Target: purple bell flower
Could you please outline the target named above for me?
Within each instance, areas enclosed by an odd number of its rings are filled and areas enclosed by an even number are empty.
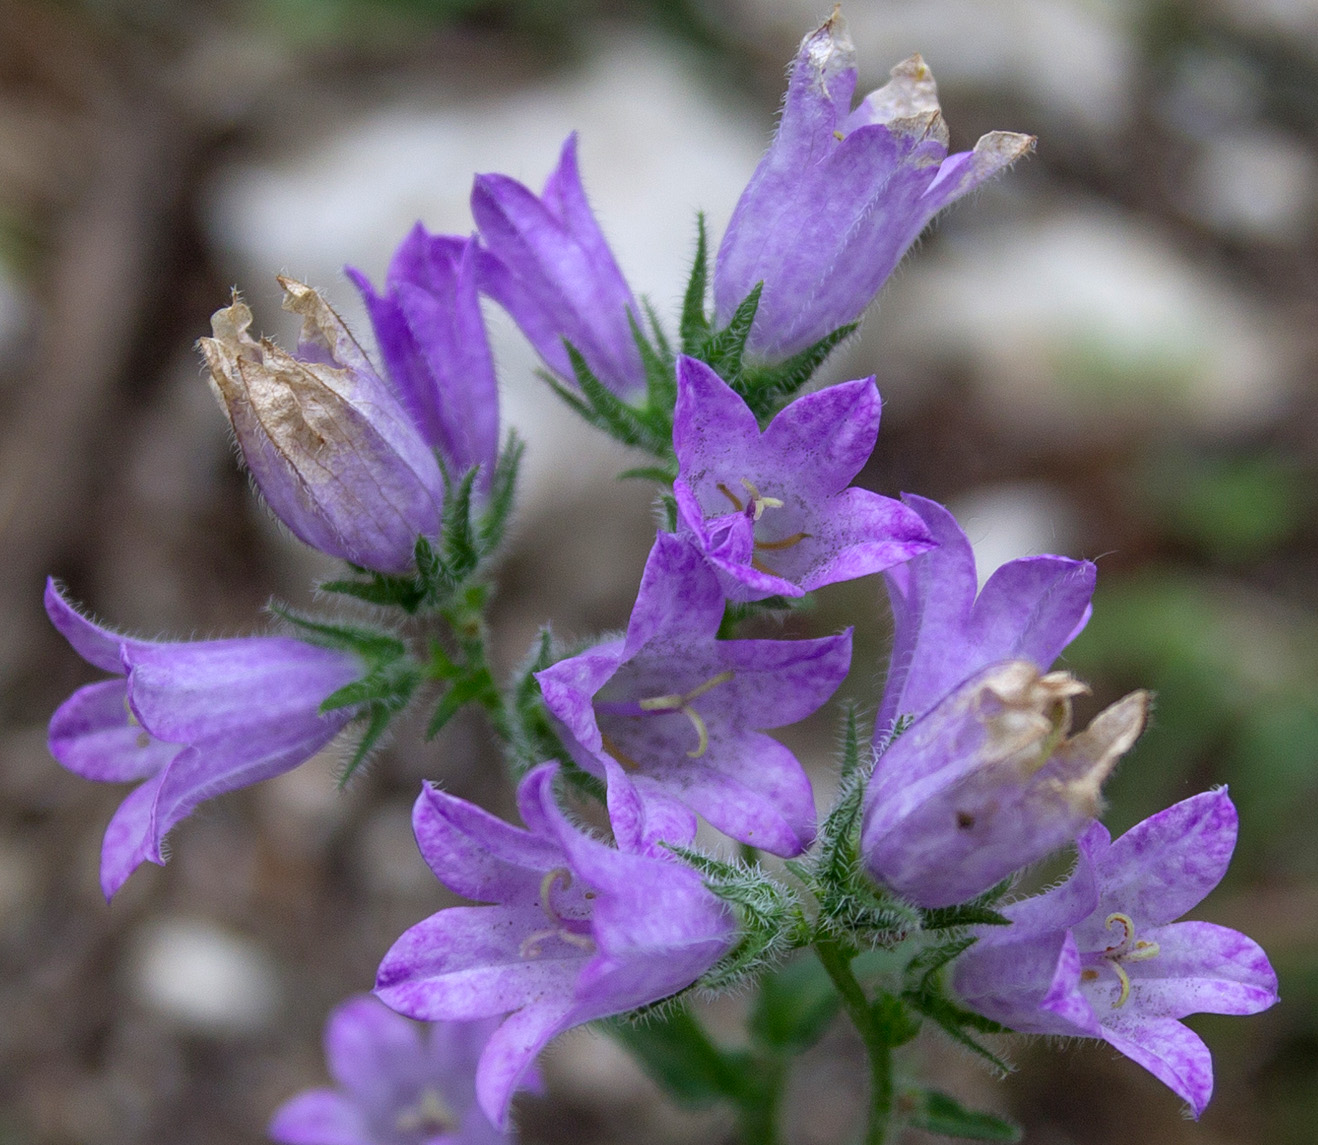
[[[1029,659],[1045,672],[1088,622],[1097,571],[1093,563],[1048,554],[1009,561],[993,573],[978,594],[975,561],[971,544],[950,513],[938,503],[907,493],[903,502],[921,518],[938,547],[906,563],[892,567],[884,574],[894,620],[894,636],[889,673],[876,721],[876,741],[882,746],[900,717],[915,718],[923,715],[966,678],[990,664],[1007,659]]]
[[[575,132],[564,142],[559,163],[539,197],[513,178],[494,173],[476,176],[470,204],[485,246],[493,257],[482,260],[482,290],[510,314],[552,372],[569,381],[576,378],[563,340],[573,345],[602,384],[620,396],[629,397],[645,388],[645,372],[628,317],[640,321],[641,313],[587,201],[578,170]]]
[[[86,619],[69,604],[52,581],[47,583],[45,605],[53,624],[86,661],[121,678],[80,687],[53,715],[49,727],[49,749],[60,764],[84,778],[113,782],[142,781],[120,806],[107,828],[102,851],[101,886],[108,900],[143,860],[164,864],[163,837],[203,800],[289,771],[326,746],[354,714],[350,707],[321,714],[318,706],[332,693],[358,679],[364,668],[355,656],[284,637],[269,636],[182,643],[151,642],[123,637]]]
[[[1100,1038],[1145,1068],[1187,1102],[1198,1119],[1212,1094],[1212,1061],[1207,1045],[1178,1019],[1194,1013],[1253,1014],[1277,1002],[1277,978],[1261,947],[1240,932],[1205,922],[1174,921],[1194,907],[1219,883],[1227,868],[1236,841],[1237,813],[1223,788],[1189,798],[1141,822],[1114,842],[1103,825],[1094,822],[1078,839],[1079,859],[1070,878],[1045,893],[1005,908],[1011,927],[983,927],[977,943],[954,964],[954,987],[968,1007],[1020,1032]]]
[[[513,827],[473,805],[427,786],[417,801],[413,820],[419,848],[439,880],[454,893],[488,905],[447,908],[406,931],[387,953],[379,969],[376,994],[398,1012],[425,1019],[468,1021],[509,1014],[489,1040],[476,1067],[476,1093],[482,1109],[499,1128],[507,1126],[510,1100],[539,1052],[556,1034],[584,1022],[636,1009],[689,987],[733,946],[738,928],[729,909],[705,887],[696,872],[672,859],[617,850],[587,835],[568,822],[551,791],[557,767],[545,764],[528,774],[518,789],[519,810],[527,829]]]
[[[716,640],[725,602],[715,576],[696,549],[676,536],[660,534],[649,556],[625,637],[602,643],[536,674],[547,708],[561,724],[565,743],[580,766],[608,782],[611,804],[627,788],[634,788],[646,822],[635,829],[647,840],[686,844],[695,832],[694,812],[731,837],[780,856],[798,855],[814,838],[815,814],[811,784],[795,755],[761,730],[795,723],[820,708],[842,682],[850,664],[851,632],[813,640]]]
[[[488,490],[497,458],[499,425],[497,380],[477,291],[480,252],[477,240],[430,234],[419,222],[395,252],[386,275],[384,294],[378,294],[363,273],[349,267],[347,273],[360,290],[373,324],[379,351],[397,395],[427,444],[438,452],[454,478],[479,465],[478,489]]]
[[[849,485],[872,454],[878,431],[881,401],[872,378],[843,383],[797,399],[778,413],[763,433],[747,404],[706,364],[683,356],[678,363],[678,390],[674,419],[674,447],[680,470],[674,486],[681,534],[693,539],[717,573],[724,595],[732,601],[758,600],[771,595],[799,596],[820,586],[881,571],[927,551],[934,544],[918,514],[894,500]]]
[[[514,1134],[496,1129],[475,1101],[475,1073],[480,1053],[498,1024],[497,1018],[470,1022],[436,1022],[427,1028],[397,1014],[373,997],[365,994],[342,1002],[331,1014],[325,1029],[325,1050],[330,1072],[339,1087],[308,1090],[285,1103],[274,1115],[268,1135],[281,1145],[495,1145],[516,1140]],[[538,1088],[538,1079],[530,1079],[532,1088]]]
[[[851,109],[857,75],[853,45],[837,12],[824,25],[804,39],[794,63],[777,134],[737,204],[717,257],[714,282],[715,320],[722,326],[758,282],[765,284],[747,346],[748,354],[768,362],[785,359],[860,317],[903,255],[937,212],[974,189],[1031,148],[1032,137],[999,131],[983,136],[972,151],[948,156],[948,133],[940,112],[933,76],[917,55],[894,67],[891,81]]]
[[[1101,810],[1101,785],[1144,728],[1149,703],[1147,692],[1134,692],[1098,714],[1086,730],[1070,738],[1072,696],[1088,690],[1064,672],[1042,675],[1031,661],[1016,660],[990,666],[969,679],[908,728],[880,754],[866,791],[860,844],[862,864],[876,880],[923,907],[950,906],[981,894],[1009,875],[1070,843]]]
[[[339,319],[315,290],[284,277],[285,307],[304,318],[297,355],[288,354],[268,340],[254,341],[247,332],[253,315],[239,299],[212,315],[214,337],[200,339],[199,344],[251,475],[271,509],[301,540],[325,553],[383,573],[405,574],[413,567],[417,537],[435,538],[440,533],[444,483],[437,460],[408,414]]]

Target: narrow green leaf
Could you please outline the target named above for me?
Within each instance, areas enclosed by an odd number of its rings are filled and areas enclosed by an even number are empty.
[[[569,343],[565,341],[564,345],[572,364],[578,385],[605,430],[624,444],[644,446],[650,448],[648,428],[637,411],[601,383],[590,370],[583,356]]]
[[[705,218],[703,212],[697,214],[697,244],[691,272],[684,296],[679,327],[679,334],[683,352],[692,355],[697,355],[698,349],[709,337],[710,327],[705,312],[708,272],[708,247]]]
[[[629,468],[618,474],[618,480],[637,479],[654,481],[662,485],[671,485],[677,476],[668,468],[657,466]]]
[[[909,1124],[917,1128],[944,1136],[983,1141],[1016,1142],[1021,1140],[1022,1132],[1018,1126],[993,1114],[966,1109],[950,1096],[934,1091],[916,1091],[908,1096],[915,1098],[915,1111],[909,1118]]]

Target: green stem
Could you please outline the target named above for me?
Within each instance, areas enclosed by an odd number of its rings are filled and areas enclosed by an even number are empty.
[[[894,1095],[891,1056],[892,1045],[885,1025],[877,1021],[872,1007],[851,968],[855,950],[828,938],[817,938],[814,945],[815,952],[840,994],[843,1006],[865,1045],[870,1066],[870,1095],[866,1132],[863,1140],[866,1145],[883,1145],[892,1111]]]

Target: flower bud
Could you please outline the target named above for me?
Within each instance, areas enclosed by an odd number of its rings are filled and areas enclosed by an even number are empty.
[[[1101,810],[1100,786],[1144,728],[1149,700],[1147,692],[1133,692],[1098,715],[1084,732],[1070,738],[1072,697],[1088,690],[1066,672],[1043,673],[1030,661],[1016,660],[993,665],[971,677],[898,737],[878,760],[867,794],[861,841],[862,861],[874,878],[925,908],[956,904],[980,894],[1005,877],[1071,842]]]
[[[284,277],[285,308],[304,317],[296,356],[268,341],[250,338],[251,310],[235,295],[232,304],[212,315],[213,337],[198,342],[252,477],[272,510],[301,540],[326,553],[383,573],[404,573],[410,569],[418,536],[436,537],[440,530],[444,482],[437,461],[404,410],[336,314],[314,289]]]

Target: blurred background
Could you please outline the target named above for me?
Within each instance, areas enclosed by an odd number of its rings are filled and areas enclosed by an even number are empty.
[[[277,1104],[325,1077],[319,1042],[324,1015],[343,995],[370,987],[378,960],[400,931],[449,901],[414,851],[408,812],[423,777],[508,812],[511,799],[480,720],[458,720],[428,746],[405,728],[342,795],[333,757],[205,806],[176,832],[171,863],[140,870],[108,908],[96,884],[100,836],[124,789],[76,780],[46,754],[45,723],[61,699],[96,676],[50,629],[40,608],[42,577],[54,573],[101,618],[140,635],[213,636],[262,631],[271,594],[304,606],[329,565],[288,539],[250,495],[192,346],[237,284],[266,332],[291,337],[272,276],[284,271],[324,288],[351,324],[365,326],[343,263],[381,279],[391,250],[414,220],[466,234],[472,172],[501,170],[539,187],[568,131],[579,130],[586,186],[633,288],[673,315],[703,208],[717,237],[771,133],[789,58],[829,5],[803,0],[0,0],[0,1145],[259,1142]],[[1208,785],[1229,783],[1243,820],[1233,871],[1197,915],[1247,931],[1267,948],[1281,976],[1282,1005],[1254,1019],[1190,1019],[1214,1050],[1219,1089],[1199,1126],[1153,1078],[1102,1046],[1010,1042],[1021,1070],[1002,1085],[932,1035],[906,1061],[964,1099],[1011,1113],[1037,1145],[1137,1141],[1310,1143],[1318,1126],[1318,386],[1318,4],[1313,0],[854,0],[845,6],[867,91],[914,50],[934,68],[956,150],[995,128],[1037,134],[1038,153],[941,220],[889,283],[862,331],[827,367],[831,379],[876,373],[886,406],[879,447],[862,484],[948,501],[976,543],[984,573],[1006,558],[1047,550],[1099,561],[1095,617],[1064,663],[1095,686],[1086,716],[1134,686],[1158,693],[1152,726],[1109,787],[1114,832]],[[623,626],[653,531],[648,488],[611,479],[629,458],[582,435],[532,376],[535,360],[501,316],[492,312],[506,418],[531,441],[519,523],[500,577],[495,654],[510,669],[545,619],[567,637]],[[551,1096],[521,1107],[526,1141],[639,1142],[725,1140],[729,1122],[717,1111],[674,1111],[606,1037],[579,1031],[547,1055]],[[794,1088],[791,1141],[826,1145],[850,1139],[864,1093],[858,1046],[839,1028],[802,1062]],[[824,590],[797,632],[861,626],[850,695],[876,704],[888,632],[882,588],[874,579]],[[789,735],[828,789],[829,716]],[[736,1038],[736,999],[710,1014],[723,1036]]]

